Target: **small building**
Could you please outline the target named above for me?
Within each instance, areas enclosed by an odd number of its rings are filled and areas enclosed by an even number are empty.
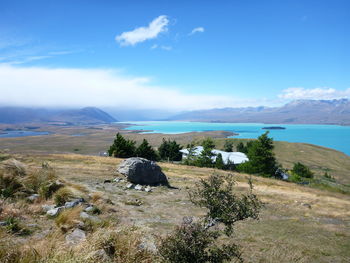
[[[244,153],[238,152],[227,152],[215,149],[213,149],[212,152],[214,155],[211,160],[216,161],[216,157],[219,153],[223,156],[222,157],[224,164],[228,164],[229,162],[235,164],[240,164],[249,161],[248,157]],[[203,146],[197,146],[195,147],[194,148],[193,155],[195,156],[199,156],[203,150]],[[183,159],[187,158],[189,154],[189,149],[183,149],[179,151],[183,153]]]

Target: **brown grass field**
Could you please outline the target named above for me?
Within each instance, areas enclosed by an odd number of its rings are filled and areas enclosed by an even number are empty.
[[[243,256],[246,262],[348,262],[350,258],[350,196],[342,194],[319,190],[290,183],[267,178],[253,177],[255,191],[264,204],[259,221],[248,220],[237,224],[235,232],[235,241],[242,246]],[[49,163],[56,171],[58,176],[87,193],[91,193],[106,200],[110,200],[109,205],[101,204],[105,216],[119,225],[133,225],[138,227],[147,240],[155,240],[157,235],[164,235],[173,229],[175,225],[179,224],[184,216],[201,216],[204,211],[192,205],[188,198],[187,192],[200,179],[214,173],[228,173],[208,168],[199,168],[167,163],[159,163],[168,177],[171,185],[180,189],[170,189],[163,187],[156,188],[150,193],[124,189],[125,184],[115,183],[103,183],[105,179],[111,179],[115,177],[115,169],[120,159],[105,157],[84,156],[75,154],[68,154],[36,155],[30,154],[13,156],[17,159],[27,164],[32,168],[39,167],[44,161]],[[45,240],[40,233],[57,229],[53,220],[34,214],[36,204],[26,210],[17,212],[23,217],[22,221],[28,223],[36,222],[38,226],[33,235],[20,242],[40,243],[39,240]],[[241,192],[247,190],[248,175],[232,173],[237,182],[236,191]],[[3,238],[15,240],[20,238],[3,233]],[[143,203],[139,206],[131,205],[136,198]],[[63,237],[61,233],[57,238],[58,243]]]
[[[189,200],[188,191],[201,179],[215,173],[228,174],[228,172],[206,168],[201,168],[168,163],[159,163],[171,184],[179,189],[169,189],[165,187],[157,187],[150,193],[125,189],[125,183],[103,183],[107,179],[112,179],[116,176],[115,169],[122,159],[93,156],[110,145],[119,127],[103,126],[101,130],[81,128],[80,133],[84,132],[85,136],[71,136],[77,133],[77,128],[58,132],[54,135],[5,139],[0,139],[0,149],[7,149],[5,153],[28,165],[29,169],[38,169],[43,162],[48,162],[69,187],[87,197],[89,196],[102,211],[101,218],[108,223],[96,226],[88,234],[89,242],[102,232],[131,227],[136,227],[138,235],[151,247],[156,243],[157,237],[166,235],[187,216],[197,217],[204,214],[204,210],[194,206]],[[335,191],[323,190],[272,179],[253,176],[254,191],[264,203],[259,220],[248,220],[237,224],[235,228],[234,241],[241,245],[245,262],[350,262],[350,195]],[[86,262],[78,260],[79,256],[90,249],[91,243],[83,243],[81,247],[74,248],[69,254],[64,242],[65,232],[68,225],[76,219],[79,211],[72,211],[59,220],[47,218],[41,211],[41,204],[53,202],[49,200],[31,204],[23,202],[12,203],[1,202],[0,222],[5,215],[14,215],[24,225],[36,224],[30,235],[24,237],[11,234],[0,227],[0,257],[3,249],[9,249],[5,244],[20,244],[22,250],[34,249],[40,255],[50,254],[53,248],[56,252],[48,258],[57,258],[44,262]],[[281,142],[275,142],[275,153],[278,160],[284,167],[290,168],[294,162],[300,161],[311,167],[314,172],[320,174],[327,171],[343,184],[349,184],[350,157],[337,151],[312,145]],[[172,135],[146,134],[129,133],[125,135],[138,141],[146,137],[156,148],[163,138],[174,138],[184,145],[192,140],[199,141],[205,136],[215,136],[217,149],[223,146],[225,136],[229,135],[224,132]],[[240,193],[248,189],[248,175],[232,173],[237,183],[236,191]],[[154,262],[146,259],[138,262]],[[240,140],[232,139],[235,144]],[[133,259],[125,262],[137,262]]]

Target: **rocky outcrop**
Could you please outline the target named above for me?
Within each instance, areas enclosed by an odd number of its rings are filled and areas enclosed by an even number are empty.
[[[163,172],[162,172],[160,167],[154,162],[143,158],[136,157],[132,157],[125,160],[117,167],[117,172],[127,177],[127,180],[134,184],[147,185],[167,185],[168,187],[168,182],[167,178]]]

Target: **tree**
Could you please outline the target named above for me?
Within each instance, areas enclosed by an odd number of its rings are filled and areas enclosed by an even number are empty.
[[[214,150],[215,145],[212,139],[210,138],[206,138],[202,143],[203,149],[196,161],[196,165],[202,167],[213,167],[213,162],[212,158],[214,155],[212,152],[213,148]]]
[[[128,158],[134,156],[135,156],[135,152],[136,148],[135,146],[136,142],[131,140],[126,139],[119,133],[117,133],[113,143],[110,147],[108,151],[109,156],[117,157],[122,158]]]
[[[273,139],[268,137],[268,131],[263,134],[259,136],[257,140],[252,142],[250,148],[249,146],[247,155],[249,159],[249,161],[239,165],[239,170],[249,173],[254,174],[260,174],[264,176],[275,176],[276,171],[278,167],[273,151],[274,146],[273,145]]]
[[[188,154],[185,160],[184,159],[184,164],[189,165],[196,165],[196,159],[197,157],[195,155],[195,150],[196,148],[194,143],[192,142],[189,144],[187,144]]]
[[[239,152],[246,153],[246,148],[243,143],[244,142],[239,142],[236,147],[236,150]]]
[[[216,158],[215,163],[215,168],[220,169],[225,169],[225,164],[223,160],[222,155],[223,154],[219,153]]]
[[[163,137],[163,141],[162,143],[158,149],[159,154],[161,159],[171,161],[181,161],[182,159],[182,153],[179,151],[183,148],[178,144],[177,144],[175,140],[171,141],[170,140],[166,141]]]
[[[224,151],[229,152],[233,152],[233,142],[230,140],[226,140],[224,146]]]
[[[136,155],[139,157],[145,158],[149,160],[153,160],[153,161],[157,160],[157,155],[153,148],[149,144],[147,140],[145,139],[143,139],[143,141],[136,150]]]

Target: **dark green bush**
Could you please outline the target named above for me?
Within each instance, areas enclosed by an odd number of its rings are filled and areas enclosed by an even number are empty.
[[[300,177],[307,178],[313,178],[314,176],[314,175],[308,167],[303,164],[299,162],[295,163],[292,170],[291,169],[292,174],[294,174]]]
[[[233,258],[239,261],[242,261],[238,246],[234,244],[226,244],[219,246],[216,241],[220,236],[220,232],[209,230],[203,222],[194,222],[190,219],[186,218],[183,223],[179,226],[168,236],[160,240],[160,244],[158,248],[158,251],[163,262],[176,263],[199,263],[212,262],[219,263],[227,261]]]

